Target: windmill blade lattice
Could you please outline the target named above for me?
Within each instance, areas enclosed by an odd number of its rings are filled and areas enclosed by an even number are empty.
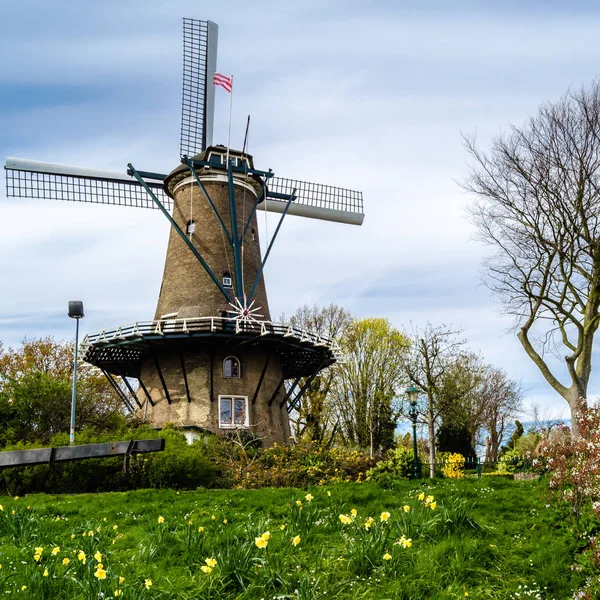
[[[127,206],[141,208],[157,208],[143,187],[133,178],[125,174],[19,159],[7,158],[5,169],[6,173],[6,192],[8,197],[31,198],[70,201]],[[164,192],[161,182],[148,181],[148,185],[167,208],[171,208],[173,202]]]
[[[289,210],[289,214],[293,215],[357,225],[361,225],[364,219],[363,197],[362,192],[333,186],[278,177],[273,177],[269,182],[268,202],[266,207],[268,211],[277,212],[282,212],[285,204],[281,199],[287,197],[295,190],[295,200]],[[271,199],[277,200],[273,203]]]
[[[216,70],[218,27],[214,22],[183,18],[183,78],[182,111],[180,146],[180,156],[188,155],[192,156],[200,152],[212,143],[214,111],[214,92],[213,78]]]

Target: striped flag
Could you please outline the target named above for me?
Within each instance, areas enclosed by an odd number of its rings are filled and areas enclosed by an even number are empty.
[[[232,89],[232,82],[233,76],[228,77],[219,73],[215,73],[213,81],[214,85],[220,86],[224,88],[227,92],[231,93]]]

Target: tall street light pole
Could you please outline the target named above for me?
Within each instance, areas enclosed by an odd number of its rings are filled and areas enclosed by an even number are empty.
[[[417,408],[418,389],[412,385],[407,391],[407,393],[410,405],[409,413],[409,417],[412,423],[413,435],[413,476],[415,479],[419,478],[418,453],[417,440],[416,427],[418,415]]]
[[[68,310],[68,317],[76,319],[76,334],[75,343],[74,364],[72,390],[71,415],[70,426],[70,445],[74,444],[75,428],[76,402],[77,370],[78,362],[78,346],[79,324],[79,320],[84,317],[83,301],[69,301]]]

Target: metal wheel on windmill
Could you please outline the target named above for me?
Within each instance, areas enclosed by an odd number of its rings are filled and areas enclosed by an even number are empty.
[[[246,152],[212,144],[215,84],[232,82],[216,73],[218,25],[209,21],[183,19],[184,49],[180,165],[167,175],[140,171],[130,164],[124,174],[13,158],[6,159],[7,196],[50,199],[158,209],[170,223],[170,235],[155,319],[114,327],[87,334],[81,344],[82,359],[102,370],[130,411],[140,413],[157,429],[169,422],[190,430],[216,432],[234,429],[249,429],[268,445],[289,441],[289,412],[296,408],[315,374],[336,362],[337,347],[326,338],[271,320],[263,274],[263,270],[286,214],[356,225],[364,221],[362,193],[331,186],[276,177],[272,171],[255,169],[253,158]],[[259,242],[258,209],[282,215],[262,257]]]

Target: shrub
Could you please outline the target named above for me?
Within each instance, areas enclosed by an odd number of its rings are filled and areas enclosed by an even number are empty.
[[[412,477],[414,468],[413,459],[414,461],[413,452],[404,446],[399,446],[388,451],[383,460],[379,462],[376,466],[368,471],[367,478],[380,483],[386,483],[396,479],[407,479]]]
[[[367,471],[374,465],[374,460],[360,451],[340,448],[329,448],[316,442],[302,442],[295,445],[285,446],[275,445],[271,448],[249,453],[247,447],[237,446],[237,454],[231,452],[231,441],[221,439],[221,443],[225,445],[221,451],[220,464],[225,477],[229,477],[237,487],[247,488],[274,487],[304,487],[310,485],[321,485],[337,482],[362,481]],[[236,462],[241,458],[242,462]]]

